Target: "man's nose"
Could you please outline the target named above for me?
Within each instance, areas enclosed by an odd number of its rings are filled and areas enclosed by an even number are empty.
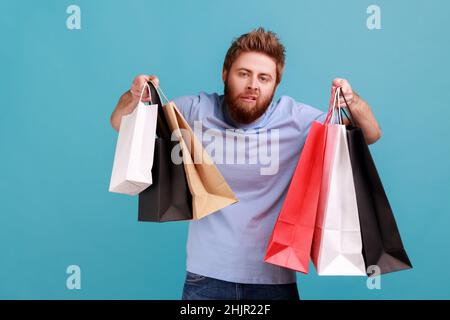
[[[247,85],[247,89],[253,91],[257,91],[259,88],[258,82],[256,78],[254,77],[250,77]]]

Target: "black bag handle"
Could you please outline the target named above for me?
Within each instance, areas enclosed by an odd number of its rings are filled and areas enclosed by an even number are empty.
[[[171,137],[171,132],[166,118],[164,112],[161,100],[161,98],[158,91],[154,85],[151,81],[148,81],[150,97],[152,105],[153,104],[157,104],[158,106],[157,119],[157,125],[156,132],[159,138],[160,137],[166,139],[170,139]]]
[[[338,90],[340,89],[340,95],[341,93],[343,98],[350,115],[350,117],[345,110],[345,109],[339,107],[339,110],[343,112],[347,118],[348,119],[349,119],[351,125],[355,127],[354,122],[352,119],[352,117],[349,105],[348,104],[342,89],[342,87],[339,87]]]

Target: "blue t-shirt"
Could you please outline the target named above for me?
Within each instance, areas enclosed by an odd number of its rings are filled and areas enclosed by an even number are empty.
[[[280,284],[296,282],[295,271],[264,262],[264,258],[269,238],[281,208],[306,138],[313,121],[323,122],[326,116],[324,112],[296,101],[288,96],[282,96],[277,102],[273,101],[261,117],[249,125],[235,123],[228,114],[223,95],[202,93],[197,96],[188,96],[177,98],[174,102],[193,130],[240,201],[197,221],[190,221],[187,245],[187,271],[230,282],[259,284]]]

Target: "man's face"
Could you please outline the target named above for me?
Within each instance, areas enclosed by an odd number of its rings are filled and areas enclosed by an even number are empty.
[[[257,52],[242,52],[233,63],[228,72],[224,70],[222,75],[225,87],[224,91],[225,101],[229,108],[229,113],[233,120],[243,124],[248,124],[259,118],[266,110],[270,104],[274,95],[276,87],[276,64],[274,60],[265,54]]]

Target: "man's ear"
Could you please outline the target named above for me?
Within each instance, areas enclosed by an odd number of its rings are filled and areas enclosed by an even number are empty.
[[[225,84],[228,72],[225,68],[223,68],[222,73],[222,79],[224,84]]]

